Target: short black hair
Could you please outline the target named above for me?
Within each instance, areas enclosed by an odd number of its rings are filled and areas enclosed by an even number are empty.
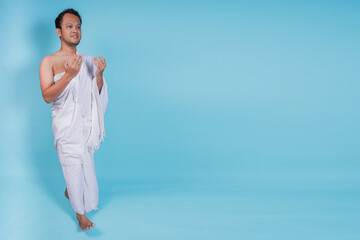
[[[80,14],[75,10],[71,8],[67,9],[66,9],[59,14],[55,20],[55,27],[61,29],[61,25],[63,17],[66,13],[72,14],[76,16],[80,19],[80,23],[82,24],[82,20]]]

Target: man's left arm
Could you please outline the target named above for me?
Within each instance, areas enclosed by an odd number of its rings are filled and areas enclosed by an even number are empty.
[[[100,94],[103,84],[103,73],[106,67],[106,63],[105,59],[101,56],[99,54],[100,59],[94,56],[94,57],[93,61],[97,68],[95,75],[97,80],[97,84]]]
[[[96,76],[98,89],[99,89],[99,93],[100,95],[101,91],[103,84],[103,78],[102,74],[98,76]]]

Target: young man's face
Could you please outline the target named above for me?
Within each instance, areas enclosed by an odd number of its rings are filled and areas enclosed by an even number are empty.
[[[61,25],[61,29],[56,29],[57,35],[62,38],[60,39],[63,41],[67,44],[71,46],[76,46],[79,44],[81,37],[81,26],[80,19],[75,15],[68,13],[66,13],[63,17]]]

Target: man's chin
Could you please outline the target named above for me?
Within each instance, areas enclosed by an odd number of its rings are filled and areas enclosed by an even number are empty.
[[[80,42],[81,41],[77,42],[69,42],[68,44],[71,46],[77,46]]]

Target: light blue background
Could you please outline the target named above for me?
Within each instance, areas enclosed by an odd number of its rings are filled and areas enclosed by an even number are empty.
[[[117,237],[125,239],[360,239],[360,194],[359,190],[360,148],[359,113],[360,2],[356,1],[75,1],[38,1],[0,1],[1,36],[0,40],[1,104],[0,176],[1,200],[0,233],[8,239],[39,239],[95,236],[102,239]],[[77,9],[83,18],[82,39],[77,51],[93,55],[103,55],[108,63],[104,74],[108,84],[109,103],[105,119],[106,137],[95,157],[96,168],[100,189],[101,210],[94,215],[97,229],[83,233],[77,229],[72,210],[63,194],[65,186],[61,169],[53,143],[50,106],[42,100],[38,74],[41,58],[60,49],[60,42],[55,32],[54,20],[61,11],[69,7]]]

